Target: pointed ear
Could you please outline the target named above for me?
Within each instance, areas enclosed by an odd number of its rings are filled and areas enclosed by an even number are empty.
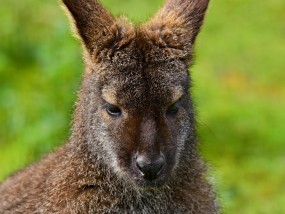
[[[70,13],[75,25],[77,31],[81,39],[89,54],[96,57],[103,52],[107,53],[110,52],[109,50],[105,51],[105,49],[112,49],[113,52],[118,46],[122,45],[122,38],[127,38],[123,34],[129,30],[127,24],[122,20],[117,20],[96,0],[62,0],[64,4]]]
[[[193,50],[193,46],[197,35],[203,22],[204,16],[207,9],[209,0],[166,0],[165,4],[160,10],[147,24],[143,26],[144,30],[151,39],[162,48],[166,48],[171,53],[183,60],[188,61],[192,54]]]

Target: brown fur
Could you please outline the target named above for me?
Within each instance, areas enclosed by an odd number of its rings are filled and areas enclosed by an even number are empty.
[[[69,143],[50,154],[38,163],[32,165],[10,177],[0,185],[0,213],[186,213],[205,214],[218,212],[215,196],[211,186],[205,178],[205,166],[198,154],[193,105],[189,94],[190,82],[187,67],[192,61],[194,41],[199,31],[209,0],[167,0],[164,6],[153,19],[139,27],[134,26],[123,19],[116,19],[95,0],[63,0],[73,18],[79,35],[85,48],[85,56],[86,68],[74,115],[72,132]],[[165,159],[165,165],[159,177],[153,181],[146,181],[139,172],[136,165],[137,153],[151,160],[161,153]],[[123,113],[117,117],[111,117],[106,110],[106,101],[119,107]],[[179,104],[179,110],[175,115],[167,114],[168,110],[177,100]]]

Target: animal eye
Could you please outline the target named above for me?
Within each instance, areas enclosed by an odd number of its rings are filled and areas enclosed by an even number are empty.
[[[105,108],[106,108],[107,113],[112,116],[120,116],[121,114],[122,113],[120,108],[114,105],[107,103]]]
[[[170,106],[169,107],[167,110],[167,114],[172,115],[176,114],[178,112],[179,108],[179,103],[177,102],[175,103]]]

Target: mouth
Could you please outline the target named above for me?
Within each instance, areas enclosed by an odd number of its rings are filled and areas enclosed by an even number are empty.
[[[133,176],[135,182],[138,187],[146,189],[151,188],[158,188],[164,185],[167,179],[167,174],[165,168],[166,167],[163,167],[158,174],[154,176],[153,174],[149,174],[147,175],[140,172],[136,172],[136,175]]]
[[[138,180],[134,180],[136,181],[136,185],[140,188],[146,189],[150,189],[162,187],[165,183],[165,179],[155,179],[157,180],[149,181],[144,179],[140,179]]]

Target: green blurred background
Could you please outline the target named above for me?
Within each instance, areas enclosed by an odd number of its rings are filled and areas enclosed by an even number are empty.
[[[197,57],[196,64],[191,71],[194,82],[193,94],[197,106],[201,152],[211,164],[211,179],[216,185],[219,199],[224,213],[260,214],[265,213],[285,213],[285,39],[285,0],[269,0],[265,1],[253,0],[212,0],[208,12],[203,29],[197,41],[196,49]],[[38,159],[44,154],[52,150],[58,145],[68,141],[70,122],[77,90],[79,86],[83,69],[80,45],[71,35],[67,19],[59,6],[59,1],[53,0],[38,1],[34,0],[19,1],[15,0],[0,0],[0,155],[0,181],[12,172]],[[103,0],[104,5],[116,15],[125,14],[133,21],[137,23],[144,21],[156,11],[164,0]]]

